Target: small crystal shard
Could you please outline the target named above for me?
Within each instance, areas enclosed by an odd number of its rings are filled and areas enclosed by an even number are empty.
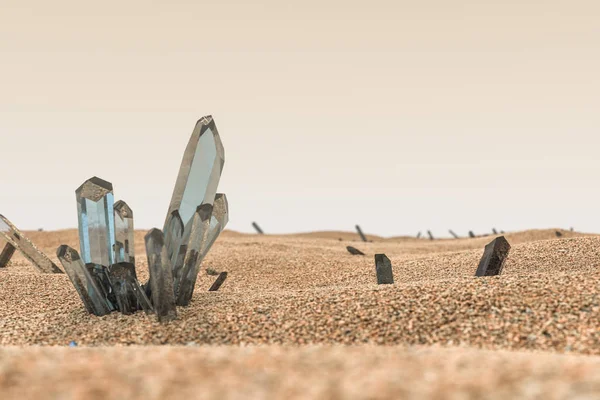
[[[459,237],[453,230],[449,230],[449,232],[455,239],[459,239]]]
[[[160,322],[166,322],[175,319],[177,316],[175,302],[172,270],[171,263],[167,255],[167,250],[165,246],[163,233],[158,229],[152,229],[145,237],[146,250],[147,254],[150,277],[149,284],[151,288],[152,301],[156,313]]]
[[[152,306],[149,300],[146,296],[137,279],[134,264],[123,262],[111,265],[108,269],[108,278],[114,293],[119,311],[126,315],[131,314],[140,309],[144,309],[149,314],[152,310]]]
[[[475,238],[476,236],[473,231],[469,231],[469,237],[471,238]]]
[[[391,261],[389,259],[385,254],[376,254],[375,257],[376,268],[377,282],[379,284],[392,284],[394,283],[392,267]]]
[[[7,242],[1,254],[0,255],[0,268],[2,268],[6,266],[14,254],[16,247],[11,244],[12,243]]]
[[[359,235],[363,242],[367,242],[367,239],[361,229],[359,225],[356,225],[356,229]]]
[[[133,222],[133,212],[129,206],[123,201],[117,201],[114,205],[115,236],[114,255],[114,263],[126,262],[135,265],[134,227]]]
[[[476,276],[491,276],[500,275],[505,263],[511,248],[510,245],[503,235],[495,239],[487,245],[485,247],[484,253],[476,272]]]
[[[63,273],[60,269],[43,253],[6,218],[0,214],[0,237],[6,240],[7,244],[9,244],[20,251],[23,255],[27,259],[42,272],[47,273]],[[8,256],[8,252],[4,256]]]
[[[84,304],[87,311],[96,315],[101,316],[105,315],[111,312],[111,308],[107,302],[103,295],[103,291],[89,272],[86,266],[80,257],[77,251],[66,245],[63,245],[58,248],[57,255],[70,279]]]
[[[93,177],[85,182],[76,190],[76,194],[78,207],[78,216],[81,256],[85,263],[92,263],[107,266],[115,263],[114,255],[115,237],[114,206],[114,200],[112,184],[97,177]]]
[[[198,207],[193,219],[191,233],[186,255],[181,272],[178,272],[175,278],[177,301],[177,305],[183,306],[187,306],[191,299],[202,260],[202,255],[207,253],[209,244],[208,237],[210,229],[213,206],[210,204],[204,204]]]
[[[260,226],[255,222],[252,223],[253,228],[257,231],[258,234],[263,235],[264,233],[262,229],[261,230]]]
[[[430,240],[434,240],[434,237],[431,231],[429,229],[427,232],[430,239]]]
[[[221,272],[218,277],[213,284],[209,290],[210,291],[218,291],[219,289],[225,281],[228,275],[228,273],[226,272]]]
[[[351,246],[347,246],[347,251],[353,255],[366,255],[363,252]]]

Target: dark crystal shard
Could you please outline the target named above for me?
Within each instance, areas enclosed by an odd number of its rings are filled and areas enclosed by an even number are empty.
[[[366,255],[363,252],[351,246],[347,246],[347,251],[353,255]]]
[[[449,230],[449,232],[455,239],[459,239],[459,237],[453,230]]]
[[[423,233],[419,232],[418,233],[416,237],[418,239],[420,239],[422,234]]]
[[[471,238],[475,238],[476,236],[473,231],[469,231],[469,237]]]
[[[385,254],[376,254],[375,257],[376,268],[377,280],[378,284],[392,284],[394,283],[392,267],[391,261],[389,259]]]
[[[263,230],[260,227],[256,222],[253,222],[252,224],[253,228],[257,231],[257,233],[262,235],[263,234],[264,234]]]
[[[147,254],[150,277],[149,283],[151,288],[152,302],[159,321],[160,322],[167,322],[173,320],[177,317],[171,263],[168,257],[163,234],[161,230],[154,228],[145,237],[146,250]]]
[[[434,237],[431,231],[429,229],[427,232],[430,239],[430,240],[434,240]]]
[[[218,277],[209,290],[210,291],[218,291],[219,289],[225,281],[228,275],[228,273],[226,272],[221,272]]]
[[[363,242],[367,242],[367,239],[363,233],[359,225],[356,225],[356,229]]]
[[[126,315],[131,314],[142,308],[146,313],[152,312],[152,305],[137,280],[134,264],[122,262],[110,266],[107,271],[108,278],[114,294],[119,311]]]
[[[73,249],[66,245],[63,245],[58,248],[57,255],[86,308],[89,312],[99,316],[105,315],[111,312],[111,308],[103,295],[103,291],[96,281],[89,272],[76,250]]]
[[[494,228],[492,228],[492,233],[495,235],[499,234],[498,233],[496,229]]]
[[[500,236],[485,246],[484,253],[476,272],[476,276],[491,276],[500,275],[511,248],[510,245],[504,236]]]

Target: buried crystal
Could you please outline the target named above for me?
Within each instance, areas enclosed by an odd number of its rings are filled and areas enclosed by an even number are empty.
[[[112,184],[97,177],[93,177],[82,184],[76,191],[78,210],[78,216],[81,257],[85,263],[93,263],[101,265],[108,266],[114,263],[115,227],[113,206],[114,200]]]

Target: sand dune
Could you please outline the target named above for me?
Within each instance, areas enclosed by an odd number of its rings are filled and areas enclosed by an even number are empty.
[[[483,375],[507,395],[522,394],[532,382],[546,384],[538,390],[553,394],[552,386],[577,396],[598,389],[597,357],[585,358],[580,355],[600,355],[600,237],[565,231],[559,240],[553,230],[510,233],[505,236],[514,245],[501,277],[479,278],[473,277],[484,247],[493,237],[452,240],[432,240],[408,238],[375,238],[369,243],[358,242],[355,234],[343,234],[352,240],[339,240],[340,232],[288,235],[252,235],[224,232],[205,261],[204,267],[229,272],[229,278],[218,293],[207,292],[215,277],[202,272],[190,307],[178,309],[179,319],[163,326],[141,312],[129,317],[116,313],[103,317],[88,316],[66,275],[41,275],[19,255],[0,274],[0,344],[7,346],[51,345],[64,346],[74,340],[81,346],[157,345],[188,346],[184,349],[175,347],[91,350],[10,348],[1,354],[0,388],[22,387],[21,374],[38,378],[50,364],[62,363],[65,369],[51,372],[60,383],[77,364],[85,369],[118,363],[119,358],[131,358],[135,363],[157,365],[160,358],[184,365],[183,351],[198,371],[188,371],[181,378],[169,378],[156,383],[166,394],[185,394],[187,390],[200,390],[215,398],[234,398],[225,377],[250,390],[249,398],[279,397],[301,398],[303,383],[291,387],[276,381],[342,373],[336,384],[324,377],[315,380],[315,391],[324,398],[344,398],[360,386],[350,378],[361,371],[368,385],[381,389],[379,398],[396,398],[400,394],[441,398],[442,389],[475,395],[484,389],[478,377],[477,365],[481,360],[497,369],[499,376],[487,370]],[[77,246],[76,230],[53,232],[29,232],[30,237],[53,258],[56,247],[63,243]],[[392,261],[396,284],[378,286],[375,281],[374,253],[385,252]],[[135,233],[141,281],[147,278],[142,232]],[[226,371],[216,379],[202,373],[204,361]],[[363,250],[367,256],[351,256],[344,247],[350,244]],[[254,380],[271,360],[277,363],[262,380]],[[270,345],[265,348],[246,350],[236,345]],[[389,368],[400,374],[396,381],[384,375]],[[438,361],[440,357],[462,367],[453,369]],[[101,393],[117,397],[110,389],[94,386]],[[288,345],[323,345],[327,347],[294,348]],[[256,374],[242,371],[251,362]],[[545,353],[509,353],[505,351],[544,351]],[[184,382],[185,389],[175,388],[177,379]],[[145,375],[132,366],[127,373]],[[416,386],[407,385],[404,379],[414,379]],[[529,380],[514,371],[525,371]],[[360,346],[356,347],[334,347],[340,344]],[[408,365],[415,365],[414,370],[404,371]],[[563,359],[558,352],[573,355]],[[451,347],[445,350],[430,346]]]

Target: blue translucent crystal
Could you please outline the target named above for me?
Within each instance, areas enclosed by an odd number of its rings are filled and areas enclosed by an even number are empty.
[[[213,117],[207,116],[198,121],[185,151],[173,194],[164,228],[166,242],[168,246],[168,254],[175,258],[179,253],[179,247],[187,245],[192,227],[192,219],[198,206],[205,204],[213,204],[224,163],[224,151]],[[174,211],[178,211],[184,228],[181,240],[174,240],[169,236],[172,229],[168,224],[173,222],[171,216]]]
[[[92,263],[107,266],[111,265],[115,262],[114,258],[115,232],[114,209],[114,200],[112,184],[97,177],[93,177],[85,182],[77,189],[76,193],[78,208],[78,214],[80,245],[81,255],[84,263]]]
[[[115,235],[114,256],[114,264],[124,262],[134,264],[135,266],[135,251],[134,236],[133,213],[132,209],[123,201],[119,201],[114,204]]]

